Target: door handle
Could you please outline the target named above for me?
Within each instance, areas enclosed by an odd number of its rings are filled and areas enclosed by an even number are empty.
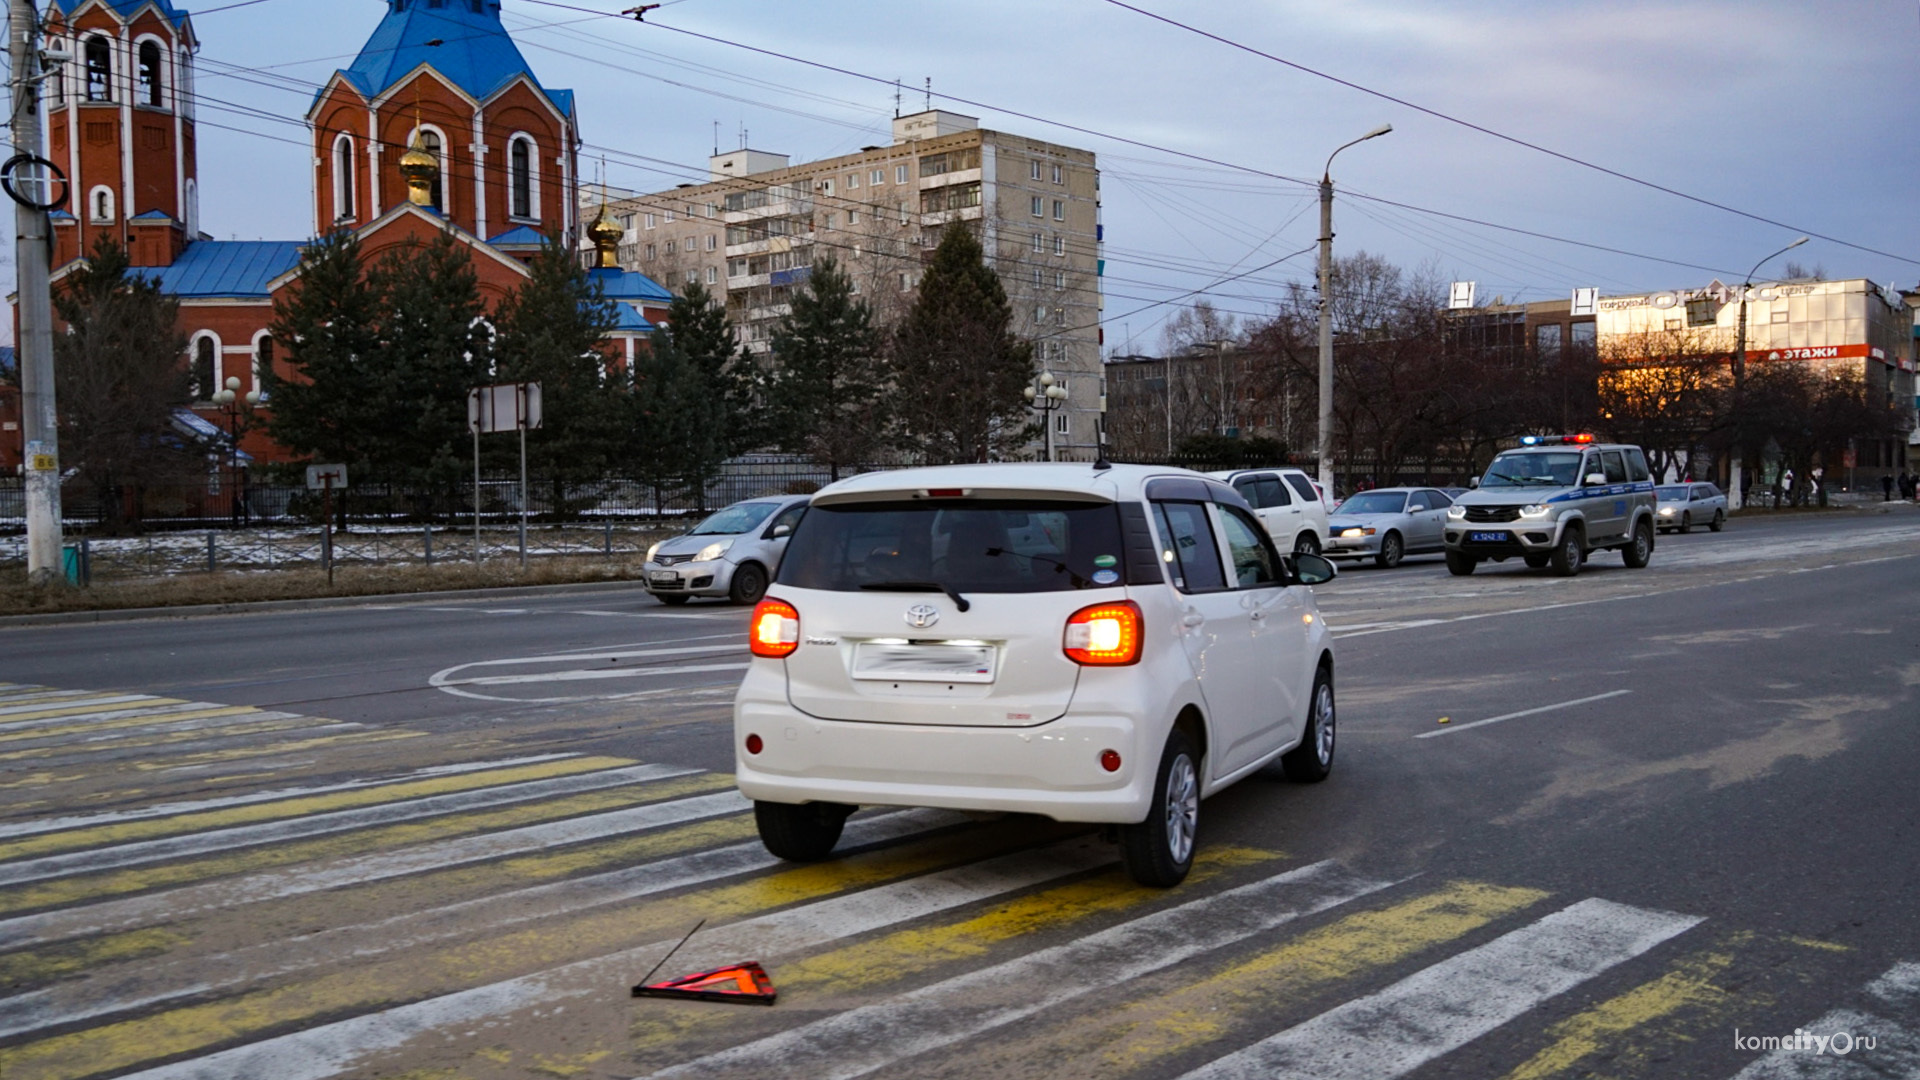
[[[1264,620],[1267,616],[1265,609],[1255,609],[1249,612],[1250,620],[1259,621]]]
[[[1190,611],[1183,616],[1181,621],[1183,626],[1189,628],[1194,628],[1203,625],[1205,621],[1205,617],[1197,611]]]

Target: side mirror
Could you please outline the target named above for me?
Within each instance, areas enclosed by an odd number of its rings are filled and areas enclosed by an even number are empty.
[[[1337,577],[1338,569],[1332,561],[1322,556],[1309,553],[1298,553],[1293,556],[1295,572],[1298,580],[1301,584],[1312,586],[1326,583]]]
[[[1470,488],[1477,489],[1480,485],[1480,480],[1478,476],[1470,478],[1469,484]]]
[[[772,531],[772,538],[777,539],[783,538],[789,536],[793,530],[791,525],[782,524],[774,527]]]
[[[1606,486],[1608,482],[1604,474],[1600,473],[1588,473],[1584,479],[1585,486]]]

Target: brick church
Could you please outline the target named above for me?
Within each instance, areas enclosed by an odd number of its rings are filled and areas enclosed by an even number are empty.
[[[357,233],[369,262],[390,246],[448,231],[468,246],[486,302],[496,304],[529,275],[526,265],[549,233],[578,244],[578,131],[573,93],[542,86],[501,22],[499,0],[385,0],[388,10],[353,64],[332,74],[308,110],[313,167],[311,236],[347,228]],[[44,85],[46,156],[64,168],[72,186],[68,205],[53,215],[55,288],[102,234],[111,236],[180,303],[181,330],[188,337],[196,403],[180,422],[204,434],[222,419],[210,396],[232,378],[257,391],[262,366],[291,372],[268,332],[277,296],[298,280],[302,241],[220,241],[203,232],[196,154],[194,59],[200,44],[189,16],[167,0],[53,0],[45,19],[48,44],[74,56]],[[619,228],[603,215],[585,230],[596,249],[592,272],[620,313],[608,352],[628,361],[664,315],[672,294],[646,276],[616,268]],[[256,459],[278,460],[286,455],[257,429],[245,439],[245,451]]]

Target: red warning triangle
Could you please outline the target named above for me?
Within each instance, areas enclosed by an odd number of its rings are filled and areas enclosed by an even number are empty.
[[[632,990],[633,997],[656,997],[704,1000],[772,1006],[777,994],[766,971],[756,962],[749,961],[715,970],[693,974],[657,983],[634,986]]]

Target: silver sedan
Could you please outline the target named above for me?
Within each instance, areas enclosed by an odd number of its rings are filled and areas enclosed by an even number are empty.
[[[1323,554],[1332,558],[1371,557],[1380,568],[1397,566],[1405,555],[1444,551],[1445,514],[1453,499],[1436,488],[1380,488],[1355,494],[1338,505],[1329,520],[1328,535]]]
[[[710,515],[687,534],[656,543],[648,551],[644,568],[645,588],[664,604],[683,604],[693,596],[725,597],[740,605],[759,602],[778,567],[790,536],[809,506],[810,496],[791,496],[743,501]]]
[[[1724,493],[1711,483],[1688,482],[1683,484],[1663,485],[1657,488],[1656,524],[1661,532],[1676,530],[1684,535],[1694,526],[1704,524],[1713,532],[1721,532],[1727,519],[1728,501]]]

